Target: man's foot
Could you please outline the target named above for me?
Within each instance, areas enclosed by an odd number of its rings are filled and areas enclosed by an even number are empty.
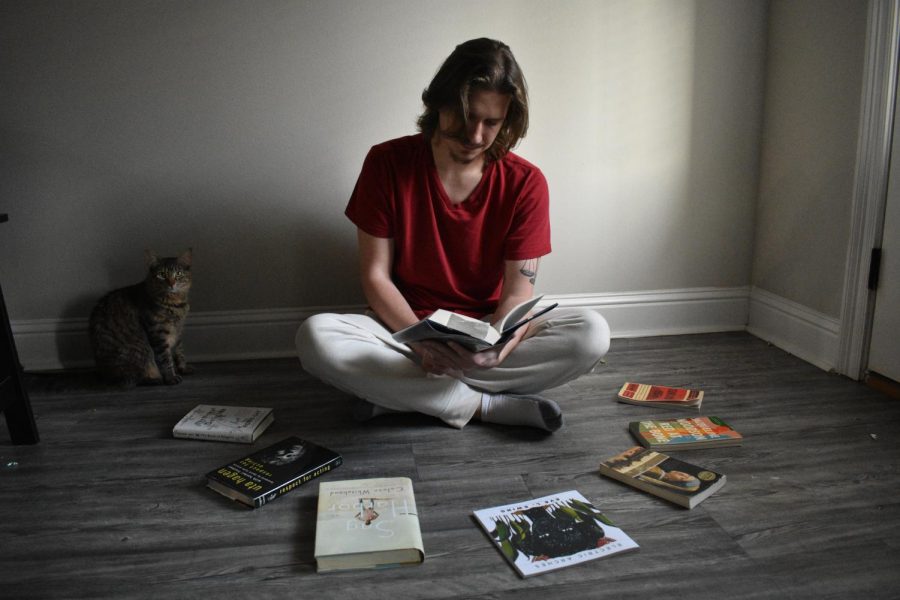
[[[552,432],[559,430],[563,423],[562,411],[555,401],[538,396],[502,394],[483,394],[480,419],[485,422],[507,425],[528,426],[539,428]]]
[[[397,411],[376,405],[362,399],[358,399],[354,405],[352,411],[354,419],[361,422],[366,421],[378,416],[397,412]]]

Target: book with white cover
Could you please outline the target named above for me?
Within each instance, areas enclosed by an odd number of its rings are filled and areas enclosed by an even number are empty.
[[[173,436],[177,438],[248,443],[253,443],[274,420],[273,408],[212,405],[200,404],[182,418],[173,428]]]

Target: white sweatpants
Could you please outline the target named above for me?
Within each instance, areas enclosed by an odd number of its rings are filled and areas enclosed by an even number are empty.
[[[366,315],[325,313],[312,316],[300,326],[295,339],[300,361],[306,371],[336,388],[380,406],[401,412],[418,412],[437,417],[453,427],[462,428],[472,417],[480,404],[482,392],[497,393],[534,394],[566,383],[589,371],[608,351],[610,339],[609,327],[602,315],[586,310],[557,308],[532,322],[525,337],[501,365],[493,368],[468,371],[462,379],[423,372],[410,348],[392,340],[390,331],[377,320]]]

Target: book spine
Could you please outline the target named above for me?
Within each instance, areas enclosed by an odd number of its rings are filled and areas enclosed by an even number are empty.
[[[235,442],[248,443],[252,442],[252,433],[227,431],[219,432],[178,431],[173,431],[173,437],[184,439],[192,439],[208,441],[216,441]]]
[[[254,505],[257,508],[291,491],[297,487],[332,470],[342,464],[342,456],[337,456],[331,460],[311,470],[297,476],[285,482],[278,487],[262,496],[254,499]]]

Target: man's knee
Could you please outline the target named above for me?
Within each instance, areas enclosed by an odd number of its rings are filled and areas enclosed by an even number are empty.
[[[312,373],[317,373],[321,364],[325,342],[322,338],[323,332],[327,330],[332,318],[330,314],[316,314],[303,321],[297,331],[295,341],[299,360],[305,371]]]
[[[573,350],[584,364],[592,366],[607,354],[610,344],[610,331],[608,323],[603,316],[596,312],[584,309],[581,313],[581,329],[580,334]]]

